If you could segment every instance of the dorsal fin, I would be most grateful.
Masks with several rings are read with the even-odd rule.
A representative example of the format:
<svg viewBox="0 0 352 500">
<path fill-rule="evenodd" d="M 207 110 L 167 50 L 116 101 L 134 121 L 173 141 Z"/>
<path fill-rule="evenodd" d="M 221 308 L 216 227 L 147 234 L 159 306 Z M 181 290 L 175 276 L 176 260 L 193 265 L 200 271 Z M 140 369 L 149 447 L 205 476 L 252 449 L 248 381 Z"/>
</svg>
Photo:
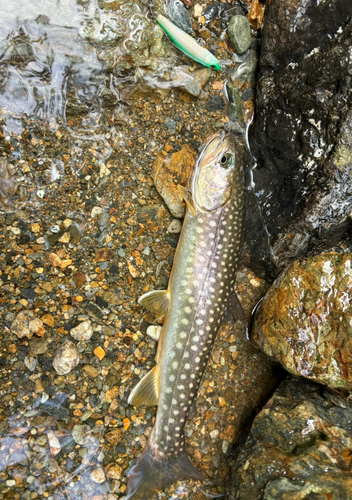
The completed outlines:
<svg viewBox="0 0 352 500">
<path fill-rule="evenodd" d="M 191 215 L 194 216 L 196 215 L 196 210 L 194 201 L 191 195 L 188 190 L 179 184 L 178 184 L 177 188 L 181 196 L 186 203 L 188 209 Z"/>
<path fill-rule="evenodd" d="M 157 365 L 144 376 L 133 390 L 130 395 L 128 399 L 128 403 L 135 406 L 144 405 L 152 406 L 153 405 L 158 405 L 159 396 L 158 383 L 158 369 Z"/>
<path fill-rule="evenodd" d="M 161 317 L 167 314 L 169 306 L 170 298 L 170 292 L 167 290 L 155 290 L 157 291 L 152 291 L 145 294 L 139 298 L 138 303 L 142 305 L 147 309 L 158 317 Z"/>
</svg>

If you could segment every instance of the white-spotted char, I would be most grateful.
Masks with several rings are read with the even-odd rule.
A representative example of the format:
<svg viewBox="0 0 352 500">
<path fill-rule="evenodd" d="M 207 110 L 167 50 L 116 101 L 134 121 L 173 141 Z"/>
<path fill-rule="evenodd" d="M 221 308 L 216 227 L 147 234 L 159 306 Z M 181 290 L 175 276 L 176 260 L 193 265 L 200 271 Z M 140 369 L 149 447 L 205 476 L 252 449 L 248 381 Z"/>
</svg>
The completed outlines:
<svg viewBox="0 0 352 500">
<path fill-rule="evenodd" d="M 185 448 L 184 427 L 191 406 L 196 397 L 200 382 L 209 358 L 214 340 L 234 293 L 235 278 L 240 252 L 243 224 L 244 185 L 243 178 L 243 148 L 234 137 L 220 133 L 210 137 L 198 158 L 192 180 L 191 193 L 181 186 L 180 191 L 187 204 L 187 210 L 171 273 L 168 290 L 150 292 L 141 297 L 140 303 L 159 316 L 165 315 L 165 322 L 160 337 L 156 359 L 157 364 L 140 382 L 129 397 L 129 404 L 158 404 L 158 409 L 155 424 L 147 445 L 130 475 L 127 492 L 127 500 L 145 500 L 151 497 L 155 492 L 168 486 L 177 480 L 190 478 L 202 480 L 202 477 L 190 461 Z"/>
</svg>

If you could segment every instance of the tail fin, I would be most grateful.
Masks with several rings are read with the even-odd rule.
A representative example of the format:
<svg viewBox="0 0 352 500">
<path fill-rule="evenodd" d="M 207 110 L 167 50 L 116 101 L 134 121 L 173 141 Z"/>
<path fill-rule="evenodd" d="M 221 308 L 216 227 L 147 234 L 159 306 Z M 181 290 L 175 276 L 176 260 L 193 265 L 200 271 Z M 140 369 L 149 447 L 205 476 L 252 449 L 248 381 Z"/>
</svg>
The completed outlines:
<svg viewBox="0 0 352 500">
<path fill-rule="evenodd" d="M 153 495 L 169 486 L 178 480 L 194 479 L 200 481 L 204 481 L 203 477 L 193 465 L 190 460 L 186 451 L 181 452 L 177 457 L 168 458 L 158 456 L 148 443 L 146 447 L 138 461 L 137 465 L 131 469 L 128 483 L 126 500 L 149 500 Z"/>
</svg>

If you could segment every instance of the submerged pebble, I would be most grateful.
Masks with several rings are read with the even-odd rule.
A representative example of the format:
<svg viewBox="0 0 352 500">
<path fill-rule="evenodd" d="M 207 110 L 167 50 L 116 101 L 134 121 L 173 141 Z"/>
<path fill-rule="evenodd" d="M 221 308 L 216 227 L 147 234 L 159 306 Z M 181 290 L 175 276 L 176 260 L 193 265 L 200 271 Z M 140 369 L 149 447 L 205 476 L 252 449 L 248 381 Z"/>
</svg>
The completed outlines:
<svg viewBox="0 0 352 500">
<path fill-rule="evenodd" d="M 232 17 L 228 26 L 227 33 L 233 46 L 237 54 L 242 54 L 248 50 L 250 46 L 251 42 L 251 35 L 250 24 L 246 17 L 238 15 Z"/>
<path fill-rule="evenodd" d="M 66 340 L 63 345 L 59 347 L 55 354 L 53 362 L 53 367 L 59 375 L 63 375 L 67 374 L 74 368 L 78 365 L 80 358 L 79 353 L 76 346 L 72 341 Z"/>
</svg>

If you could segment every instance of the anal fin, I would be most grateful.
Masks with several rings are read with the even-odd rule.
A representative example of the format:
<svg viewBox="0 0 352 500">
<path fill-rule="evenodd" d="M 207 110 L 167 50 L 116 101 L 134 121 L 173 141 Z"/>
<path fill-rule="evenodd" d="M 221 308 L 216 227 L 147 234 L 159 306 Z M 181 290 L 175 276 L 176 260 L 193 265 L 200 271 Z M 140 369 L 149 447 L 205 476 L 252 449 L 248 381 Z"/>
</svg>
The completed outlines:
<svg viewBox="0 0 352 500">
<path fill-rule="evenodd" d="M 181 196 L 186 203 L 188 209 L 191 215 L 194 216 L 196 215 L 196 210 L 193 198 L 192 197 L 188 190 L 181 185 L 179 183 L 177 187 Z"/>
<path fill-rule="evenodd" d="M 169 306 L 170 298 L 170 294 L 168 290 L 156 290 L 154 291 L 148 292 L 138 299 L 138 303 L 142 305 L 147 309 L 158 317 L 161 317 L 167 314 Z"/>
<path fill-rule="evenodd" d="M 143 405 L 153 406 L 154 405 L 158 405 L 159 396 L 158 381 L 158 369 L 157 365 L 144 376 L 133 390 L 130 395 L 128 399 L 128 403 L 136 406 Z"/>
</svg>

